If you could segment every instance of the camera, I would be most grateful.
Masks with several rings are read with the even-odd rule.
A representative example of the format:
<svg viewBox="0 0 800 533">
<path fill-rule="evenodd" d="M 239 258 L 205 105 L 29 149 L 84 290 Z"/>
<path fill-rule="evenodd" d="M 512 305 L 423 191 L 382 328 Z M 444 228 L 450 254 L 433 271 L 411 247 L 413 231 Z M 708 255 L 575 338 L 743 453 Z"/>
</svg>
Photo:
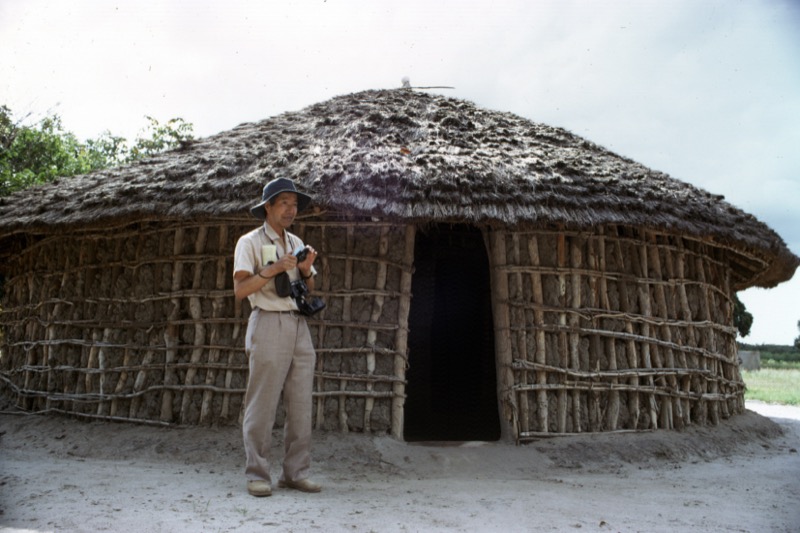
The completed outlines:
<svg viewBox="0 0 800 533">
<path fill-rule="evenodd" d="M 312 297 L 307 300 L 306 297 L 309 293 L 308 288 L 304 280 L 296 280 L 291 283 L 291 297 L 295 300 L 300 314 L 307 316 L 312 316 L 326 307 L 326 305 L 322 299 L 317 297 Z"/>
<path fill-rule="evenodd" d="M 294 250 L 293 254 L 297 259 L 298 263 L 299 263 L 303 262 L 306 258 L 308 254 L 308 248 L 306 247 L 299 247 Z"/>
</svg>

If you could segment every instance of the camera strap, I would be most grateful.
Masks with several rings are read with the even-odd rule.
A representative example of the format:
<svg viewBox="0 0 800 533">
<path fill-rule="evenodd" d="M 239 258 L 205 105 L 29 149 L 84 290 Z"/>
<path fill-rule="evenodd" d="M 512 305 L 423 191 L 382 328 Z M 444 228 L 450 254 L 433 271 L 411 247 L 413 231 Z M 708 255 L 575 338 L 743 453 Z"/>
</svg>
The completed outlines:
<svg viewBox="0 0 800 533">
<path fill-rule="evenodd" d="M 291 296 L 291 281 L 288 272 L 285 271 L 276 276 L 273 280 L 276 293 L 279 297 L 283 298 Z M 269 242 L 276 247 L 276 258 L 279 258 L 276 240 L 272 239 L 267 231 L 266 222 L 261 228 Z M 293 240 L 289 232 L 285 232 L 285 235 L 288 240 L 290 245 L 294 246 Z M 286 247 L 286 242 L 281 243 L 284 248 L 284 255 L 288 249 L 289 250 L 294 249 Z"/>
<path fill-rule="evenodd" d="M 288 231 L 284 230 L 289 245 L 288 249 L 286 246 L 287 242 L 281 242 L 286 254 L 286 250 L 294 250 L 295 246 L 291 235 Z M 276 244 L 276 240 L 272 239 L 267 231 L 266 227 L 267 223 L 265 222 L 262 226 L 262 230 L 266 238 L 269 240 L 270 244 L 275 245 L 276 247 L 276 258 L 280 258 L 280 255 L 277 254 L 278 249 Z"/>
</svg>

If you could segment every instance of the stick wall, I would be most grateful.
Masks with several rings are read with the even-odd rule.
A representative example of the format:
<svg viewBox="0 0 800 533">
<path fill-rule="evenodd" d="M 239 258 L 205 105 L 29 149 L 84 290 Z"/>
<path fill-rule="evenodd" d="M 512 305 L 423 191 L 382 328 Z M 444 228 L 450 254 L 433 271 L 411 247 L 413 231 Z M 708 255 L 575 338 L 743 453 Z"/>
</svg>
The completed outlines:
<svg viewBox="0 0 800 533">
<path fill-rule="evenodd" d="M 65 412 L 85 417 L 183 425 L 239 422 L 249 366 L 243 349 L 249 304 L 235 302 L 232 290 L 233 251 L 238 237 L 256 226 L 252 218 L 201 222 L 144 223 L 101 231 L 46 236 L 21 248 L 9 270 L 15 273 L 6 279 L 2 318 L 5 333 L 0 383 L 22 409 L 34 412 Z M 328 308 L 309 321 L 318 356 L 314 395 L 316 428 L 328 429 L 402 433 L 407 328 L 414 241 L 414 228 L 383 223 L 305 222 L 296 223 L 294 231 L 320 251 L 316 294 L 324 298 Z"/>
<path fill-rule="evenodd" d="M 507 308 L 508 319 L 495 315 L 497 337 L 511 341 L 498 344 L 498 360 L 508 361 L 513 375 L 506 379 L 505 415 L 520 442 L 555 434 L 685 427 L 691 424 L 711 424 L 744 410 L 744 386 L 739 372 L 727 251 L 708 242 L 625 227 L 605 227 L 592 234 L 560 230 L 527 232 L 487 232 L 487 241 L 494 257 L 493 294 L 496 308 Z"/>
<path fill-rule="evenodd" d="M 607 226 L 588 234 L 563 230 L 485 230 L 491 270 L 499 403 L 503 438 L 522 441 L 558 434 L 679 428 L 694 424 L 713 424 L 744 409 L 744 386 L 739 373 L 733 322 L 730 251 L 711 242 L 628 227 Z M 0 360 L 0 387 L 23 409 L 33 412 L 63 412 L 85 417 L 174 425 L 238 423 L 247 379 L 247 362 L 243 347 L 249 303 L 236 303 L 232 294 L 233 249 L 239 236 L 254 227 L 253 219 L 233 218 L 202 221 L 159 221 L 29 238 L 7 267 L 2 314 L 5 337 Z M 389 433 L 402 439 L 412 277 L 416 226 L 387 223 L 309 218 L 298 222 L 293 230 L 320 251 L 316 293 L 326 301 L 327 309 L 309 321 L 317 352 L 314 400 L 315 428 L 327 430 Z"/>
</svg>

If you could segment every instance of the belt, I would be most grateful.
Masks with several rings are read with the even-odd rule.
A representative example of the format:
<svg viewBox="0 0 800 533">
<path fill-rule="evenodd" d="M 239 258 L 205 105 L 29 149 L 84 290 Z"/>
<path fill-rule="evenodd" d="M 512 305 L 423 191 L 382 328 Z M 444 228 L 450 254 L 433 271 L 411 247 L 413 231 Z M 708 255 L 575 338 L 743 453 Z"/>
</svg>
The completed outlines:
<svg viewBox="0 0 800 533">
<path fill-rule="evenodd" d="M 256 308 L 259 312 L 264 313 L 271 313 L 281 315 L 286 315 L 290 316 L 294 318 L 300 318 L 303 316 L 299 312 L 294 310 L 274 311 L 270 311 L 259 308 Z"/>
</svg>

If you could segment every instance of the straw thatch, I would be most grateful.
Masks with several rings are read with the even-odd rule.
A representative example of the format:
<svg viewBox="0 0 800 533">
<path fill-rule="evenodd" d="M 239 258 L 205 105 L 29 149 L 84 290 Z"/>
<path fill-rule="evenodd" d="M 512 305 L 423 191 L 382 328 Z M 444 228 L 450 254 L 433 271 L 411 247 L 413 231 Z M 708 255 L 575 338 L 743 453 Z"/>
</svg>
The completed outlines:
<svg viewBox="0 0 800 533">
<path fill-rule="evenodd" d="M 26 191 L 0 202 L 0 228 L 4 233 L 31 232 L 47 228 L 114 223 L 119 220 L 182 218 L 241 214 L 272 176 L 289 176 L 315 195 L 318 206 L 344 212 L 405 221 L 458 221 L 476 224 L 559 224 L 578 229 L 608 224 L 639 226 L 707 238 L 763 256 L 769 268 L 743 275 L 736 288 L 755 285 L 769 287 L 790 278 L 798 262 L 779 237 L 764 224 L 712 194 L 621 157 L 564 130 L 532 122 L 513 115 L 484 110 L 464 101 L 402 90 L 364 92 L 346 96 L 196 141 L 179 151 L 164 154 L 126 168 L 107 170 Z"/>
<path fill-rule="evenodd" d="M 311 323 L 318 354 L 316 427 L 402 434 L 410 327 L 417 232 L 446 224 L 480 229 L 488 256 L 499 411 L 504 435 L 522 440 L 543 434 L 665 427 L 711 422 L 741 411 L 743 386 L 738 372 L 731 299 L 735 291 L 752 286 L 770 287 L 790 278 L 800 261 L 770 228 L 720 198 L 615 154 L 563 130 L 531 122 L 511 114 L 486 111 L 464 101 L 403 90 L 351 94 L 187 144 L 182 148 L 124 168 L 107 170 L 24 191 L 0 201 L 0 267 L 5 278 L 2 321 L 6 335 L 0 371 L 6 389 L 24 409 L 167 423 L 211 423 L 237 420 L 246 374 L 242 336 L 247 306 L 236 306 L 230 293 L 233 244 L 254 222 L 245 215 L 268 179 L 287 176 L 316 198 L 313 209 L 294 229 L 322 252 L 319 288 L 329 307 Z"/>
</svg>

